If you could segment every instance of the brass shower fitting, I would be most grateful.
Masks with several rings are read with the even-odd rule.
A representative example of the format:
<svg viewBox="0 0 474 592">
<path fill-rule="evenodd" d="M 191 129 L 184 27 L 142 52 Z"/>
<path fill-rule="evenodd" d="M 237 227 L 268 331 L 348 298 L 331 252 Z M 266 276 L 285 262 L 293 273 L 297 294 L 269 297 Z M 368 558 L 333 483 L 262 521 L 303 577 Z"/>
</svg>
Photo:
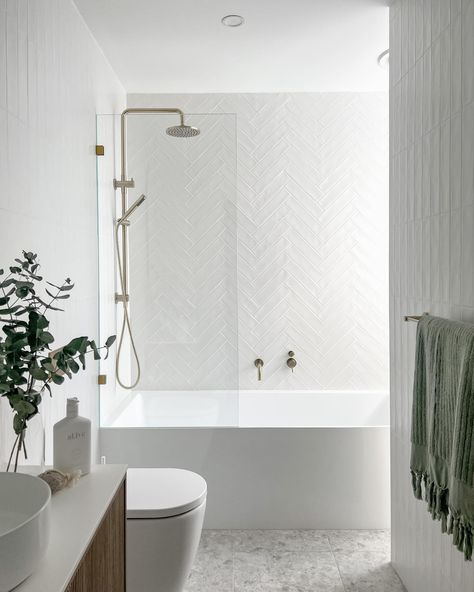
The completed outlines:
<svg viewBox="0 0 474 592">
<path fill-rule="evenodd" d="M 262 368 L 264 365 L 264 363 L 262 359 L 258 358 L 254 361 L 254 364 L 258 371 L 258 381 L 261 381 L 262 379 Z"/>
<path fill-rule="evenodd" d="M 128 308 L 129 299 L 128 287 L 129 281 L 128 258 L 128 230 L 129 222 L 128 217 L 143 203 L 145 196 L 140 196 L 129 208 L 127 204 L 127 189 L 135 187 L 133 178 L 127 180 L 126 137 L 126 116 L 130 114 L 165 113 L 173 113 L 179 115 L 180 123 L 165 130 L 167 134 L 174 137 L 185 138 L 196 136 L 200 133 L 200 129 L 184 124 L 184 112 L 177 108 L 127 108 L 121 114 L 120 126 L 121 130 L 120 144 L 121 166 L 121 175 L 119 180 L 113 179 L 114 190 L 121 189 L 121 215 L 115 224 L 115 236 L 120 287 L 121 293 L 116 293 L 115 298 L 116 303 L 121 303 L 123 308 L 123 320 L 117 347 L 115 370 L 117 382 L 125 389 L 133 389 L 139 382 L 141 373 L 139 357 L 134 342 Z M 125 331 L 128 331 L 132 353 L 136 363 L 137 371 L 136 379 L 125 385 L 120 378 L 120 359 Z M 121 234 L 121 241 L 118 239 Z"/>
<path fill-rule="evenodd" d="M 295 354 L 293 351 L 289 351 L 288 354 L 289 358 L 288 358 L 286 363 L 289 368 L 294 372 L 294 368 L 296 367 L 297 363 L 296 359 L 294 358 Z"/>
</svg>

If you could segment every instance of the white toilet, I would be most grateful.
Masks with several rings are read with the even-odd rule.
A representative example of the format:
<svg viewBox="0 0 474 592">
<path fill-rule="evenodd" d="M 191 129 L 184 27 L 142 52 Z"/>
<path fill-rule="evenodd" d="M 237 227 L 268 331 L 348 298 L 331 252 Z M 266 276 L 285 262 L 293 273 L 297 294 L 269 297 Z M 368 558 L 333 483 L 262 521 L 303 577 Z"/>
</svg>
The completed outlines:
<svg viewBox="0 0 474 592">
<path fill-rule="evenodd" d="M 127 496 L 126 575 L 128 592 L 182 592 L 189 576 L 200 540 L 206 504 L 207 486 L 205 480 L 200 476 L 190 471 L 178 469 L 137 468 L 127 470 Z"/>
</svg>

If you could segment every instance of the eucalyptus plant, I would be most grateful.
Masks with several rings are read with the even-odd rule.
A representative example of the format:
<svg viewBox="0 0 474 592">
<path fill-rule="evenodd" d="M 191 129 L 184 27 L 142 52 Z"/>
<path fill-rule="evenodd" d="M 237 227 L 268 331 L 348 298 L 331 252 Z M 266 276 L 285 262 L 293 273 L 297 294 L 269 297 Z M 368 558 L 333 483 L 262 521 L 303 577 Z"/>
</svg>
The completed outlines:
<svg viewBox="0 0 474 592">
<path fill-rule="evenodd" d="M 95 341 L 86 336 L 76 337 L 62 347 L 51 349 L 54 339 L 49 329 L 50 322 L 45 315 L 50 311 L 63 311 L 58 305 L 69 298 L 74 285 L 68 277 L 60 286 L 47 281 L 39 274 L 40 266 L 35 253 L 23 251 L 23 258 L 17 258 L 6 274 L 4 269 L 0 269 L 0 323 L 3 335 L 0 335 L 0 396 L 7 398 L 13 413 L 13 429 L 16 436 L 8 461 L 7 472 L 12 465 L 17 470 L 20 452 L 27 458 L 25 439 L 28 423 L 38 414 L 43 395 L 47 393 L 52 396 L 52 385 L 61 385 L 67 376 L 70 379 L 82 369 L 86 369 L 86 356 L 91 353 L 96 361 L 102 357 L 98 351 L 105 348 L 106 358 L 116 336 L 110 336 L 102 347 L 97 347 Z"/>
</svg>

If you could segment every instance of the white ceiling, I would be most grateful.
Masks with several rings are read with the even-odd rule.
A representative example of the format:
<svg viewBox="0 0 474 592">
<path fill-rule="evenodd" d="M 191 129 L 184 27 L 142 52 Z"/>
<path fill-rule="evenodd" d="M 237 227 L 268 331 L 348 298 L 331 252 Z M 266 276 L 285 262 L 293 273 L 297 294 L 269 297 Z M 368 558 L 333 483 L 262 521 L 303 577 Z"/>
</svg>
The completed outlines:
<svg viewBox="0 0 474 592">
<path fill-rule="evenodd" d="M 388 0 L 75 0 L 76 5 L 128 92 L 133 93 L 234 92 L 351 91 L 386 90 L 388 86 L 388 73 L 377 66 L 376 56 L 388 47 Z M 245 24 L 237 28 L 224 27 L 220 20 L 226 14 L 241 14 L 245 19 Z"/>
</svg>

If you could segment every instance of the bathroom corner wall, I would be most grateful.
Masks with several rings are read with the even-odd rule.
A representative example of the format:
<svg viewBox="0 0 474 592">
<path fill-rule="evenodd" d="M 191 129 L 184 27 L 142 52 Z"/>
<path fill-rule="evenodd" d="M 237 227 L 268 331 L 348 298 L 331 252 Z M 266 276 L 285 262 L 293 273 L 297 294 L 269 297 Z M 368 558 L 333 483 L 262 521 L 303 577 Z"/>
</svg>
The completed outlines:
<svg viewBox="0 0 474 592">
<path fill-rule="evenodd" d="M 202 120 L 201 142 L 202 154 L 190 149 L 184 168 L 170 148 L 170 139 L 163 133 L 169 119 L 158 121 L 160 128 L 151 138 L 150 122 L 140 138 L 134 133 L 134 154 L 151 161 L 148 174 L 157 180 L 145 208 L 155 216 L 153 226 L 156 235 L 169 235 L 169 217 L 152 200 L 163 200 L 164 188 L 174 188 L 172 211 L 179 211 L 182 240 L 194 245 L 192 209 L 184 201 L 204 203 L 199 214 L 215 229 L 199 239 L 200 250 L 206 245 L 209 262 L 219 244 L 226 245 L 225 236 L 217 243 L 214 220 L 217 200 L 204 198 L 223 177 L 222 162 L 237 155 L 237 189 L 236 193 L 237 213 L 237 241 L 229 235 L 237 250 L 239 387 L 245 389 L 387 390 L 388 386 L 388 99 L 386 93 L 329 93 L 194 94 L 128 95 L 128 107 L 177 106 L 186 111 L 189 124 Z M 229 364 L 223 363 L 217 376 L 216 367 L 224 360 L 221 350 L 214 368 L 207 368 L 206 348 L 192 348 L 176 342 L 171 349 L 160 327 L 160 315 L 152 316 L 135 297 L 137 337 L 145 362 L 142 388 L 187 390 L 210 387 L 206 380 L 212 371 L 213 388 L 236 389 L 236 380 L 226 382 Z M 218 133 L 200 114 L 236 114 L 236 135 Z M 194 345 L 205 342 L 203 332 L 209 330 L 209 340 L 217 333 L 204 315 L 193 319 L 198 332 Z M 181 297 L 179 278 L 170 281 L 166 298 L 175 305 Z M 216 295 L 223 276 L 207 271 L 206 289 Z M 188 170 L 195 180 L 190 192 L 179 190 L 177 178 Z M 161 252 L 158 241 L 147 249 L 156 253 L 147 270 L 155 278 L 160 264 L 157 254 Z M 222 346 L 235 347 L 235 332 L 219 333 Z M 286 366 L 288 350 L 294 350 L 298 364 L 293 374 Z M 263 381 L 258 383 L 254 358 L 264 358 Z M 146 330 L 155 339 L 143 339 L 139 324 L 142 317 L 146 319 Z M 176 248 L 171 255 L 184 270 L 187 262 Z M 195 171 L 215 171 L 206 176 L 207 188 Z M 189 379 L 205 368 L 201 383 Z M 153 361 L 148 368 L 145 354 Z"/>
<path fill-rule="evenodd" d="M 471 592 L 474 588 L 474 569 L 453 546 L 451 537 L 441 533 L 439 523 L 432 521 L 424 503 L 413 499 L 409 472 L 412 387 L 416 325 L 402 321 L 403 314 L 419 314 L 425 311 L 448 318 L 474 322 L 474 0 L 398 0 L 391 6 L 390 27 L 390 85 L 391 95 L 390 118 L 391 142 L 390 148 L 391 182 L 390 193 L 391 261 L 390 295 L 391 319 L 392 467 L 392 561 L 409 592 Z"/>
<path fill-rule="evenodd" d="M 96 187 L 96 113 L 119 112 L 125 104 L 124 90 L 71 0 L 0 0 L 0 230 L 2 242 L 0 267 L 7 266 L 23 249 L 37 252 L 42 264 L 43 275 L 55 282 L 70 276 L 76 284 L 71 299 L 66 302 L 66 313 L 50 314 L 51 327 L 59 345 L 77 335 L 98 336 L 98 262 Z M 95 428 L 98 423 L 98 365 L 90 359 L 88 370 L 63 386 L 54 388 L 53 400 L 46 399 L 43 403 L 48 437 L 53 423 L 65 413 L 65 396 L 78 396 L 81 401 L 81 414 L 91 417 Z M 0 403 L 0 455 L 2 451 L 2 434 L 11 429 L 11 412 L 3 399 Z M 97 434 L 95 429 L 94 454 Z"/>
</svg>

